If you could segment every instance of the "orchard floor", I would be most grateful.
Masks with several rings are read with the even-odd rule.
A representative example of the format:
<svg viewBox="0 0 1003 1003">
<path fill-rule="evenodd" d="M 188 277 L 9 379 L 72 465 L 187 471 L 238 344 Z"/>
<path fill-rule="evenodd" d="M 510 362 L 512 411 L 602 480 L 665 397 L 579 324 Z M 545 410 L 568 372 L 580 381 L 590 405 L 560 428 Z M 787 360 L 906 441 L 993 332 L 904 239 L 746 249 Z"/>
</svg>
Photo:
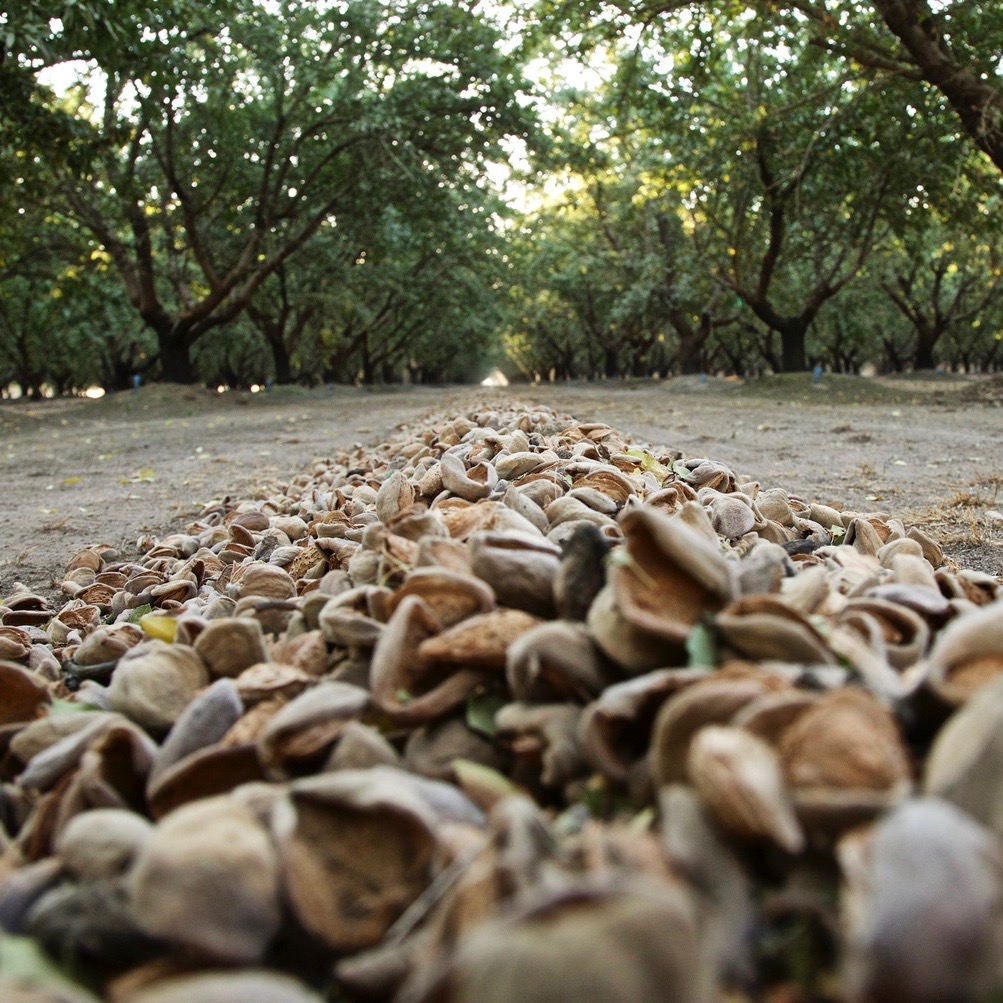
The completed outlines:
<svg viewBox="0 0 1003 1003">
<path fill-rule="evenodd" d="M 738 381 L 684 377 L 671 380 L 493 388 L 395 388 L 379 391 L 282 388 L 255 395 L 152 386 L 94 401 L 82 399 L 0 404 L 0 483 L 3 493 L 0 526 L 0 598 L 18 581 L 42 593 L 55 596 L 65 563 L 79 547 L 92 543 L 112 543 L 124 557 L 136 556 L 135 541 L 143 534 L 161 535 L 184 526 L 213 498 L 253 499 L 265 486 L 310 468 L 311 461 L 355 445 L 377 442 L 394 429 L 433 413 L 446 416 L 503 400 L 545 405 L 583 420 L 602 420 L 654 447 L 721 460 L 767 487 L 782 487 L 804 499 L 862 511 L 882 511 L 924 527 L 960 565 L 1001 576 L 1003 566 L 1003 381 L 948 378 L 874 380 L 826 375 L 817 387 L 806 374 Z"/>
</svg>

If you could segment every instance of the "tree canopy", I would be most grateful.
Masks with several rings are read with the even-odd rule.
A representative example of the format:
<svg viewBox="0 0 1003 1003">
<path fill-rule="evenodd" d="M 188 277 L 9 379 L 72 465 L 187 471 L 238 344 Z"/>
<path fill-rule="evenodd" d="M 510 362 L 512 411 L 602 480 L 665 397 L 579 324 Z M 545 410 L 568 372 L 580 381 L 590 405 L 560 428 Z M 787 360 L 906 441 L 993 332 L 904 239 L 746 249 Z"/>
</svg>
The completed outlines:
<svg viewBox="0 0 1003 1003">
<path fill-rule="evenodd" d="M 760 0 L 517 0 L 496 4 L 434 0 L 226 0 L 221 4 L 65 1 L 9 4 L 0 18 L 0 384 L 34 394 L 126 385 L 134 373 L 183 382 L 463 380 L 501 363 L 513 374 L 573 378 L 860 365 L 994 367 L 1003 362 L 1000 201 L 1003 190 L 1003 11 L 967 0 Z"/>
</svg>

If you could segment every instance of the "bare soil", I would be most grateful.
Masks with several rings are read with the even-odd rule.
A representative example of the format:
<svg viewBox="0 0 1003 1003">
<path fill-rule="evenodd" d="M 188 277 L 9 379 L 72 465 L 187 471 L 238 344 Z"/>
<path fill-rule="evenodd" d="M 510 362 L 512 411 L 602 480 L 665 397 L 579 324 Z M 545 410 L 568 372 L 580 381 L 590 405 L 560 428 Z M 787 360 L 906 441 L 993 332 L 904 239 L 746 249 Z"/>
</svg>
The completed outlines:
<svg viewBox="0 0 1003 1003">
<path fill-rule="evenodd" d="M 0 525 L 0 598 L 18 581 L 44 594 L 55 595 L 66 562 L 82 545 L 110 543 L 125 557 L 136 556 L 135 541 L 143 534 L 163 535 L 189 523 L 211 498 L 254 498 L 269 484 L 310 469 L 312 461 L 358 444 L 377 443 L 393 430 L 432 413 L 445 415 L 504 400 L 546 405 L 581 419 L 604 421 L 657 448 L 721 460 L 767 487 L 782 487 L 804 499 L 861 511 L 883 511 L 927 529 L 960 565 L 1003 575 L 1003 384 L 998 380 L 925 379 L 877 380 L 826 375 L 818 386 L 801 374 L 746 382 L 691 378 L 628 383 L 516 386 L 508 388 L 398 388 L 381 391 L 282 388 L 255 395 L 152 386 L 94 401 L 84 399 L 0 404 L 0 481 L 4 494 Z"/>
</svg>

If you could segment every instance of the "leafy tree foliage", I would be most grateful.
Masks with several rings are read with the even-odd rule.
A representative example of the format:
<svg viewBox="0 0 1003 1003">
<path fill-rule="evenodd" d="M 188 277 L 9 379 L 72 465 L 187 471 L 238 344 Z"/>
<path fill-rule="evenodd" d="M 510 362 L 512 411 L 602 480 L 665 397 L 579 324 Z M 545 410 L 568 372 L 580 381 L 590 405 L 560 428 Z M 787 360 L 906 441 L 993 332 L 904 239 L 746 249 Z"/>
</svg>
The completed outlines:
<svg viewBox="0 0 1003 1003">
<path fill-rule="evenodd" d="M 133 307 L 156 334 L 161 375 L 181 382 L 192 379 L 191 347 L 208 332 L 232 322 L 243 313 L 265 281 L 303 257 L 307 245 L 340 240 L 339 230 L 378 216 L 391 204 L 405 213 L 457 178 L 475 179 L 502 136 L 527 133 L 529 122 L 517 99 L 521 83 L 514 60 L 497 50 L 498 30 L 466 6 L 398 0 L 310 3 L 293 0 L 267 5 L 248 0 L 217 5 L 188 5 L 172 11 L 140 5 L 116 23 L 127 44 L 81 47 L 64 27 L 63 46 L 88 58 L 73 116 L 88 127 L 92 151 L 85 170 L 72 158 L 59 162 L 61 209 L 89 231 L 112 260 Z M 43 54 L 51 39 L 37 41 L 26 21 L 17 34 L 24 49 Z M 22 57 L 20 70 L 36 64 Z"/>
<path fill-rule="evenodd" d="M 931 84 L 946 99 L 970 139 L 1003 173 L 1003 73 L 999 58 L 1003 36 L 1003 19 L 997 6 L 957 0 L 944 3 L 931 3 L 926 0 L 873 0 L 868 4 L 802 2 L 797 0 L 789 8 L 798 22 L 806 23 L 814 43 L 851 60 L 876 69 L 892 72 L 903 79 Z"/>
<path fill-rule="evenodd" d="M 612 254 L 581 261 L 589 239 L 551 212 L 552 232 L 567 232 L 566 246 L 588 276 L 574 292 L 601 306 L 606 295 L 646 306 L 636 314 L 648 335 L 673 346 L 669 364 L 681 371 L 696 371 L 724 359 L 728 368 L 747 368 L 736 352 L 754 348 L 771 368 L 802 369 L 822 357 L 843 368 L 860 366 L 859 338 L 826 305 L 850 287 L 856 297 L 888 296 L 866 264 L 875 247 L 929 244 L 931 224 L 961 233 L 979 204 L 1001 187 L 983 159 L 950 140 L 954 120 L 937 94 L 915 88 L 908 76 L 857 61 L 833 62 L 795 17 L 770 16 L 744 3 L 631 5 L 578 3 L 557 5 L 574 27 L 559 55 L 568 60 L 583 48 L 599 53 L 614 70 L 606 82 L 568 105 L 570 145 L 582 153 L 568 158 L 572 190 L 605 191 L 603 208 L 577 196 L 560 211 L 574 212 L 597 246 L 619 241 L 635 275 L 614 268 Z M 538 333 L 508 337 L 525 361 L 528 344 L 551 343 L 552 354 L 567 359 L 572 338 L 552 336 L 568 327 L 568 295 L 556 304 L 550 296 L 533 295 L 534 315 L 524 319 Z M 617 229 L 626 215 L 648 216 L 647 240 Z M 583 345 L 600 340 L 580 308 L 573 308 Z M 931 364 L 919 341 L 907 354 L 911 364 Z M 622 351 L 633 339 L 623 334 L 606 342 Z M 551 324 L 540 313 L 545 301 L 556 308 Z M 983 226 L 985 252 L 999 240 Z M 554 252 L 538 237 L 541 261 Z M 879 285 L 864 292 L 868 279 Z"/>
<path fill-rule="evenodd" d="M 521 0 L 490 6 L 441 0 L 227 0 L 210 6 L 185 0 L 15 2 L 0 12 L 0 383 L 19 383 L 28 393 L 127 384 L 133 376 L 226 383 L 469 379 L 505 356 L 524 375 L 569 378 L 802 368 L 817 362 L 848 372 L 876 360 L 888 368 L 1003 364 L 999 63 L 1003 16 L 995 6 L 951 0 Z M 504 203 L 488 166 L 527 153 L 517 209 Z M 522 77 L 527 63 L 541 82 L 535 93 Z M 55 67 L 71 84 L 53 86 Z"/>
<path fill-rule="evenodd" d="M 995 249 L 970 237 L 961 247 L 947 240 L 935 247 L 906 247 L 902 256 L 891 265 L 882 286 L 888 297 L 909 322 L 915 337 L 912 362 L 915 368 L 934 368 L 934 352 L 942 338 L 950 331 L 959 329 L 963 325 L 981 326 L 983 316 L 999 301 L 1003 286 L 999 279 L 999 263 L 993 261 Z M 923 236 L 936 239 L 936 231 Z"/>
<path fill-rule="evenodd" d="M 48 388 L 60 394 L 95 384 L 111 389 L 126 386 L 132 373 L 142 371 L 153 345 L 132 316 L 121 288 L 109 279 L 109 264 L 102 252 L 95 250 L 77 226 L 40 206 L 21 189 L 44 183 L 44 175 L 27 163 L 11 165 L 11 183 L 4 196 L 5 211 L 0 218 L 0 387 L 16 383 L 24 395 L 38 397 Z"/>
<path fill-rule="evenodd" d="M 1003 68 L 999 57 L 1003 42 L 1003 13 L 997 5 L 966 0 L 726 0 L 537 0 L 535 6 L 544 32 L 577 32 L 579 40 L 623 34 L 630 36 L 686 11 L 700 24 L 713 24 L 716 19 L 744 11 L 753 17 L 763 33 L 778 29 L 796 45 L 808 44 L 820 52 L 828 52 L 851 67 L 867 67 L 913 84 L 907 102 L 923 103 L 922 87 L 933 88 L 955 115 L 960 129 L 1003 173 Z M 901 116 L 907 107 L 901 103 L 889 113 Z"/>
</svg>

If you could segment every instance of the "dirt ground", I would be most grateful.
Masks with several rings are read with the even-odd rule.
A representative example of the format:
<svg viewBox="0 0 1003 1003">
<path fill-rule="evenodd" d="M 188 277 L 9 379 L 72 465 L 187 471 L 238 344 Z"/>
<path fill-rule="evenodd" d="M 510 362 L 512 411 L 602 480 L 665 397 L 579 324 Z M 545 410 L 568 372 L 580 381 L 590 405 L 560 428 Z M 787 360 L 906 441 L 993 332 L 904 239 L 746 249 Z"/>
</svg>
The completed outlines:
<svg viewBox="0 0 1003 1003">
<path fill-rule="evenodd" d="M 748 381 L 688 378 L 631 383 L 519 386 L 504 388 L 397 388 L 379 391 L 284 388 L 256 395 L 153 386 L 100 399 L 0 404 L 0 482 L 3 488 L 3 518 L 0 522 L 0 598 L 18 582 L 53 596 L 67 561 L 82 545 L 109 542 L 125 557 L 136 556 L 135 541 L 146 532 L 160 535 L 186 525 L 213 497 L 252 498 L 262 486 L 308 469 L 311 461 L 358 443 L 376 443 L 391 430 L 432 413 L 450 415 L 501 399 L 547 405 L 580 419 L 604 421 L 657 448 L 721 460 L 767 487 L 782 487 L 804 499 L 864 511 L 882 511 L 925 527 L 962 566 L 1003 575 L 1003 385 L 1000 381 L 938 380 L 870 380 L 826 375 L 817 387 L 804 375 Z"/>
</svg>

